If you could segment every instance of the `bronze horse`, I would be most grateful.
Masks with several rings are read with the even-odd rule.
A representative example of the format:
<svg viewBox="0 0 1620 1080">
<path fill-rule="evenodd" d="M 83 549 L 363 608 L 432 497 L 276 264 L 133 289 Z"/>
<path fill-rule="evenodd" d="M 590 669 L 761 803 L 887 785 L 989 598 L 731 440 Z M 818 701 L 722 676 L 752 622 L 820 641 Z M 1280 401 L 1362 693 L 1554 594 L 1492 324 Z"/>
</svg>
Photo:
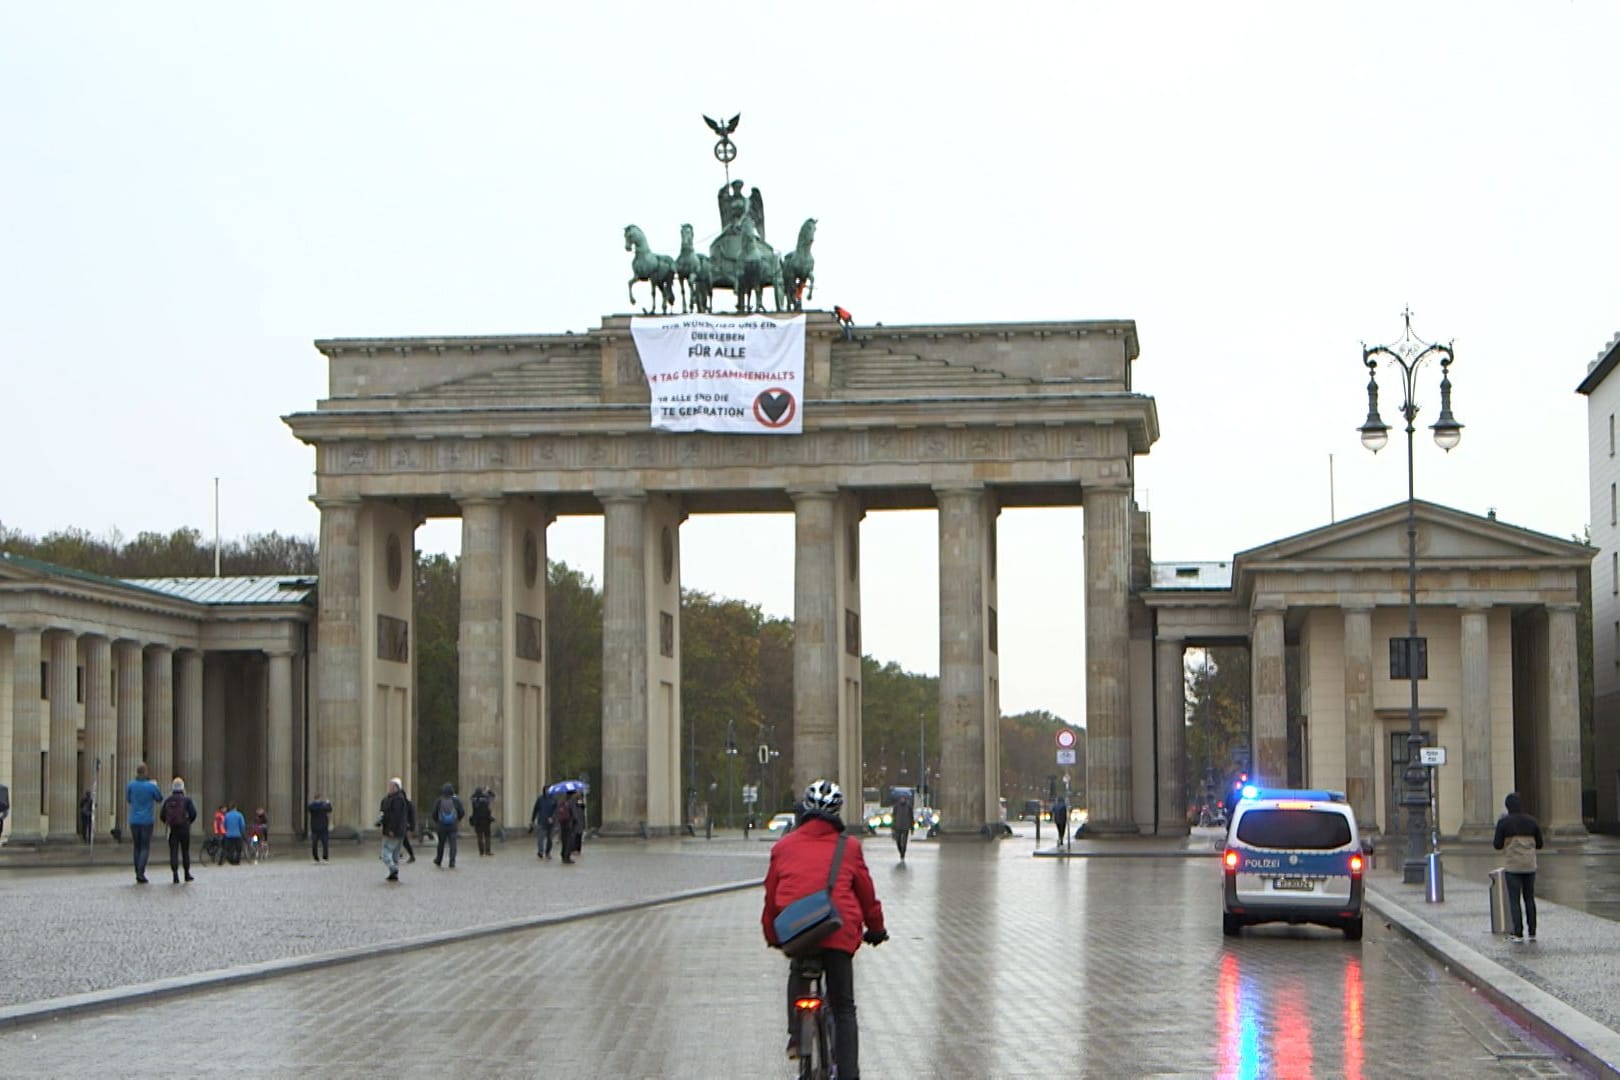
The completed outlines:
<svg viewBox="0 0 1620 1080">
<path fill-rule="evenodd" d="M 709 257 L 694 250 L 693 241 L 693 226 L 684 223 L 680 228 L 682 241 L 681 250 L 675 261 L 675 270 L 680 286 L 683 313 L 695 310 L 700 313 L 710 313 L 712 308 L 711 299 L 713 283 Z"/>
<path fill-rule="evenodd" d="M 652 253 L 643 231 L 637 225 L 627 225 L 624 231 L 625 250 L 634 252 L 632 264 L 633 275 L 628 284 L 629 300 L 635 305 L 634 286 L 637 281 L 648 281 L 653 290 L 652 307 L 644 310 L 646 314 L 653 314 L 656 310 L 661 295 L 663 302 L 663 313 L 668 315 L 674 304 L 675 261 L 668 256 Z"/>
<path fill-rule="evenodd" d="M 816 234 L 817 222 L 815 218 L 807 218 L 801 227 L 796 248 L 782 257 L 782 274 L 786 288 L 787 309 L 791 311 L 803 311 L 803 299 L 813 299 L 814 275 L 814 259 L 810 251 Z"/>
</svg>

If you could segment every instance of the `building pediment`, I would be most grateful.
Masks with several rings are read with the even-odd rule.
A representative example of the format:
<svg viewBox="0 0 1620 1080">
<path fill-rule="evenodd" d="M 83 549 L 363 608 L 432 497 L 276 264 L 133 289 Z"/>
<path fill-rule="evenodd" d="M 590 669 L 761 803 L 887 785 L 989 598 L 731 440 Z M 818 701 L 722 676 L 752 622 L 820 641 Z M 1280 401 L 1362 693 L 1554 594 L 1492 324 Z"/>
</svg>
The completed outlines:
<svg viewBox="0 0 1620 1080">
<path fill-rule="evenodd" d="M 1427 564 L 1474 565 L 1484 568 L 1508 566 L 1586 566 L 1596 551 L 1585 545 L 1431 503 L 1416 502 L 1416 546 L 1418 558 Z M 1406 562 L 1408 555 L 1406 504 L 1401 503 L 1240 553 L 1236 558 L 1237 575 L 1284 567 L 1304 569 L 1380 566 Z"/>
</svg>

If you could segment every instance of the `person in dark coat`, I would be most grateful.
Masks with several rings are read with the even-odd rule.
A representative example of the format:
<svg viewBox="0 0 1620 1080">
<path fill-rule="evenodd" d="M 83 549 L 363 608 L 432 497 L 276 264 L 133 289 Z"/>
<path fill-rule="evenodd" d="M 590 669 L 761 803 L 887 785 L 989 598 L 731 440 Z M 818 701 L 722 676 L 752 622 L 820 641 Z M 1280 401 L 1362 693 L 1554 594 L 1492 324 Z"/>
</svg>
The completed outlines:
<svg viewBox="0 0 1620 1080">
<path fill-rule="evenodd" d="M 0 784 L 0 837 L 3 837 L 4 824 L 10 810 L 9 793 L 8 785 Z"/>
<path fill-rule="evenodd" d="M 307 806 L 312 857 L 316 862 L 329 861 L 330 817 L 333 811 L 333 804 L 318 792 Z"/>
<path fill-rule="evenodd" d="M 480 786 L 475 788 L 471 797 L 471 811 L 469 819 L 475 831 L 480 856 L 492 856 L 491 827 L 493 823 L 492 804 L 495 798 L 493 790 Z"/>
<path fill-rule="evenodd" d="M 452 784 L 445 782 L 433 808 L 433 822 L 437 838 L 437 851 L 434 861 L 435 866 L 442 866 L 448 844 L 449 868 L 454 869 L 456 864 L 458 827 L 460 822 L 466 815 L 465 809 Z"/>
<path fill-rule="evenodd" d="M 93 827 L 93 812 L 94 802 L 92 793 L 87 790 L 82 794 L 78 804 L 79 824 L 79 836 L 81 840 L 88 843 L 90 840 Z"/>
<path fill-rule="evenodd" d="M 177 777 L 172 780 L 171 792 L 162 805 L 160 817 L 168 829 L 169 858 L 174 884 L 180 884 L 182 864 L 185 883 L 191 883 L 194 879 L 190 872 L 190 830 L 198 815 L 197 809 L 193 801 L 186 793 L 183 779 Z"/>
<path fill-rule="evenodd" d="M 1493 839 L 1493 848 L 1504 851 L 1504 869 L 1508 888 L 1511 925 L 1510 941 L 1522 941 L 1527 927 L 1529 940 L 1535 940 L 1537 933 L 1537 914 L 1534 892 L 1537 863 L 1537 851 L 1543 847 L 1543 837 L 1539 824 L 1533 816 L 1523 811 L 1520 796 L 1511 792 L 1505 799 L 1506 814 L 1498 820 Z"/>
<path fill-rule="evenodd" d="M 1068 831 L 1070 814 L 1069 807 L 1065 796 L 1059 795 L 1051 808 L 1051 816 L 1057 837 L 1057 846 L 1063 846 Z"/>
<path fill-rule="evenodd" d="M 531 815 L 530 824 L 536 830 L 537 858 L 550 859 L 553 847 L 553 837 L 555 830 L 554 817 L 557 805 L 557 798 L 547 791 L 543 791 L 536 799 Z"/>
<path fill-rule="evenodd" d="M 388 870 L 387 881 L 397 883 L 399 879 L 399 856 L 403 838 L 409 826 L 409 804 L 403 793 L 401 781 L 397 778 L 389 780 L 387 793 L 381 803 L 379 822 L 382 837 L 381 858 Z"/>
<path fill-rule="evenodd" d="M 894 799 L 891 810 L 892 833 L 901 860 L 905 861 L 909 838 L 915 826 L 913 799 L 909 793 L 902 793 Z"/>
<path fill-rule="evenodd" d="M 552 819 L 558 833 L 558 841 L 561 848 L 561 861 L 567 864 L 572 864 L 577 849 L 576 836 L 581 826 L 579 805 L 575 800 L 572 793 L 563 793 L 558 797 Z"/>
<path fill-rule="evenodd" d="M 853 957 L 863 941 L 874 946 L 888 939 L 884 916 L 858 840 L 848 836 L 831 897 L 843 925 L 820 943 L 818 955 L 822 966 L 824 995 L 835 1016 L 836 1056 L 839 1076 L 858 1077 L 858 1034 L 854 996 Z M 762 924 L 767 944 L 776 947 L 775 917 L 795 901 L 827 888 L 837 843 L 846 830 L 840 814 L 845 800 L 839 785 L 819 779 L 808 786 L 801 802 L 800 823 L 773 846 L 766 880 Z M 799 1050 L 794 1003 L 807 986 L 797 961 L 790 965 L 787 993 L 789 1031 L 788 1056 L 797 1059 Z"/>
<path fill-rule="evenodd" d="M 407 863 L 414 863 L 416 859 L 411 841 L 411 835 L 418 832 L 418 821 L 415 803 L 402 788 L 401 793 L 406 802 L 407 814 L 407 826 L 405 832 L 401 835 L 402 848 L 407 858 Z"/>
</svg>

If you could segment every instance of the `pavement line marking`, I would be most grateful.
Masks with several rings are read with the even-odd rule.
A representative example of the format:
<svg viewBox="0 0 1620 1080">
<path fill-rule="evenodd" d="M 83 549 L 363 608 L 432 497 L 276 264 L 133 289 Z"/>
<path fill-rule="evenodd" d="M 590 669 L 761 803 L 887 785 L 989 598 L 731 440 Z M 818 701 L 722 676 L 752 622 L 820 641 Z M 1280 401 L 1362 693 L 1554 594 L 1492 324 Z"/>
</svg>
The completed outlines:
<svg viewBox="0 0 1620 1080">
<path fill-rule="evenodd" d="M 763 877 L 624 902 L 539 916 L 525 917 L 402 939 L 167 978 L 151 982 L 77 994 L 0 1008 L 0 1031 L 43 1021 L 167 998 L 198 991 L 225 988 L 249 982 L 473 940 L 496 935 L 549 927 L 762 887 Z"/>
<path fill-rule="evenodd" d="M 1364 892 L 1367 903 L 1435 957 L 1445 963 L 1505 1011 L 1587 1067 L 1603 1075 L 1620 1077 L 1620 1034 L 1468 946 L 1372 887 Z"/>
</svg>

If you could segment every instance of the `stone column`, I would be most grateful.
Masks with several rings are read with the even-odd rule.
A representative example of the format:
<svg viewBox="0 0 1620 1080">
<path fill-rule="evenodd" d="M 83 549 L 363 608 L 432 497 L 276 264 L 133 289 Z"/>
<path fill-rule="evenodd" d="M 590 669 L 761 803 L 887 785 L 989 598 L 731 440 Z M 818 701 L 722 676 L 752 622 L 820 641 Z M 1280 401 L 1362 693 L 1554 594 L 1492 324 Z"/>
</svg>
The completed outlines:
<svg viewBox="0 0 1620 1080">
<path fill-rule="evenodd" d="M 838 777 L 838 728 L 840 681 L 837 587 L 835 510 L 837 491 L 832 488 L 790 489 L 795 515 L 794 695 L 793 770 L 791 790 L 800 791 L 814 779 Z"/>
<path fill-rule="evenodd" d="M 647 648 L 644 514 L 647 496 L 639 491 L 598 495 L 604 507 L 604 525 L 602 707 L 603 768 L 601 808 L 603 833 L 610 835 L 638 835 L 647 819 Z"/>
<path fill-rule="evenodd" d="M 1460 616 L 1462 785 L 1462 819 L 1458 834 L 1474 838 L 1494 836 L 1495 808 L 1492 779 L 1492 729 L 1490 679 L 1489 605 L 1477 606 L 1462 607 Z"/>
<path fill-rule="evenodd" d="M 1257 602 L 1253 614 L 1251 673 L 1252 686 L 1254 759 L 1252 774 L 1260 784 L 1285 787 L 1288 781 L 1287 758 L 1287 717 L 1284 608 L 1265 601 Z"/>
<path fill-rule="evenodd" d="M 203 657 L 201 651 L 186 649 L 177 654 L 176 716 L 174 758 L 177 775 L 185 779 L 188 794 L 197 805 L 200 821 L 208 794 L 204 780 L 203 699 Z M 168 778 L 159 779 L 160 786 L 168 793 Z"/>
<path fill-rule="evenodd" d="M 116 749 L 116 730 L 111 691 L 111 641 L 104 636 L 93 635 L 84 638 L 85 673 L 84 677 L 85 719 L 84 755 L 90 784 L 95 792 L 96 810 L 93 826 L 97 844 L 104 839 L 113 822 L 113 802 L 110 798 L 114 791 L 111 770 Z"/>
<path fill-rule="evenodd" d="M 48 790 L 49 836 L 51 841 L 72 842 L 76 838 L 78 794 L 76 689 L 77 679 L 77 638 L 72 632 L 54 631 L 46 635 L 49 658 L 49 765 Z"/>
<path fill-rule="evenodd" d="M 269 792 L 267 810 L 273 828 L 280 834 L 289 835 L 295 831 L 302 820 L 302 808 L 295 806 L 293 798 L 294 784 L 292 769 L 293 729 L 292 722 L 293 710 L 292 651 L 277 650 L 269 652 L 268 675 L 268 742 L 267 765 Z"/>
<path fill-rule="evenodd" d="M 1132 812 L 1129 643 L 1129 612 L 1131 492 L 1125 488 L 1086 489 L 1083 496 L 1084 526 L 1087 745 L 1087 795 L 1090 832 L 1132 834 L 1140 832 Z"/>
<path fill-rule="evenodd" d="M 317 664 L 318 668 L 313 767 L 317 786 L 334 805 L 334 826 L 346 830 L 369 828 L 375 815 L 362 813 L 362 807 L 375 807 L 382 797 L 380 792 L 361 792 L 360 619 L 361 594 L 358 531 L 360 499 L 316 498 L 321 514 Z"/>
<path fill-rule="evenodd" d="M 150 645 L 145 652 L 144 691 L 145 759 L 150 777 L 166 792 L 174 768 L 173 648 L 166 645 Z M 133 776 L 135 763 L 131 763 L 129 773 Z"/>
<path fill-rule="evenodd" d="M 497 499 L 471 498 L 462 500 L 462 544 L 460 564 L 458 779 L 459 789 L 497 783 L 503 779 L 502 653 L 501 501 Z"/>
<path fill-rule="evenodd" d="M 124 784 L 134 776 L 135 766 L 144 759 L 144 652 L 140 642 L 119 639 L 115 646 L 117 690 L 115 707 L 117 732 L 116 761 L 104 768 L 103 789 L 116 814 L 116 826 L 124 838 L 129 835 L 127 817 L 128 807 L 124 797 Z"/>
<path fill-rule="evenodd" d="M 988 500 L 982 486 L 937 489 L 939 539 L 940 707 L 941 832 L 975 835 L 1000 816 L 987 808 L 1000 794 L 986 791 L 985 766 L 987 736 L 985 679 L 986 623 L 984 581 L 987 556 L 984 520 Z"/>
<path fill-rule="evenodd" d="M 1581 809 L 1581 767 L 1579 721 L 1579 688 L 1577 658 L 1577 603 L 1548 604 L 1548 737 L 1551 788 L 1547 820 L 1543 823 L 1552 833 L 1570 837 L 1586 835 Z"/>
<path fill-rule="evenodd" d="M 202 774 L 199 778 L 202 792 L 209 801 L 206 806 L 198 799 L 199 814 L 207 813 L 210 817 L 226 793 L 225 772 L 225 734 L 227 729 L 226 702 L 227 664 L 231 663 L 229 653 L 215 652 L 204 656 L 203 681 L 203 744 L 210 752 L 204 752 Z"/>
<path fill-rule="evenodd" d="M 1157 638 L 1155 670 L 1158 777 L 1157 835 L 1188 836 L 1186 774 L 1186 713 L 1184 659 L 1185 640 L 1179 637 L 1166 636 Z"/>
<path fill-rule="evenodd" d="M 1377 784 L 1374 777 L 1374 742 L 1377 727 L 1374 721 L 1372 689 L 1372 608 L 1368 606 L 1346 606 L 1343 611 L 1344 627 L 1344 742 L 1346 795 L 1363 832 L 1376 832 Z"/>
<path fill-rule="evenodd" d="M 41 794 L 44 777 L 41 769 L 42 723 L 40 668 L 42 655 L 42 631 L 36 628 L 13 628 L 12 730 L 13 750 L 10 792 L 11 808 L 6 822 L 9 842 L 41 840 L 43 833 L 40 811 Z"/>
</svg>

